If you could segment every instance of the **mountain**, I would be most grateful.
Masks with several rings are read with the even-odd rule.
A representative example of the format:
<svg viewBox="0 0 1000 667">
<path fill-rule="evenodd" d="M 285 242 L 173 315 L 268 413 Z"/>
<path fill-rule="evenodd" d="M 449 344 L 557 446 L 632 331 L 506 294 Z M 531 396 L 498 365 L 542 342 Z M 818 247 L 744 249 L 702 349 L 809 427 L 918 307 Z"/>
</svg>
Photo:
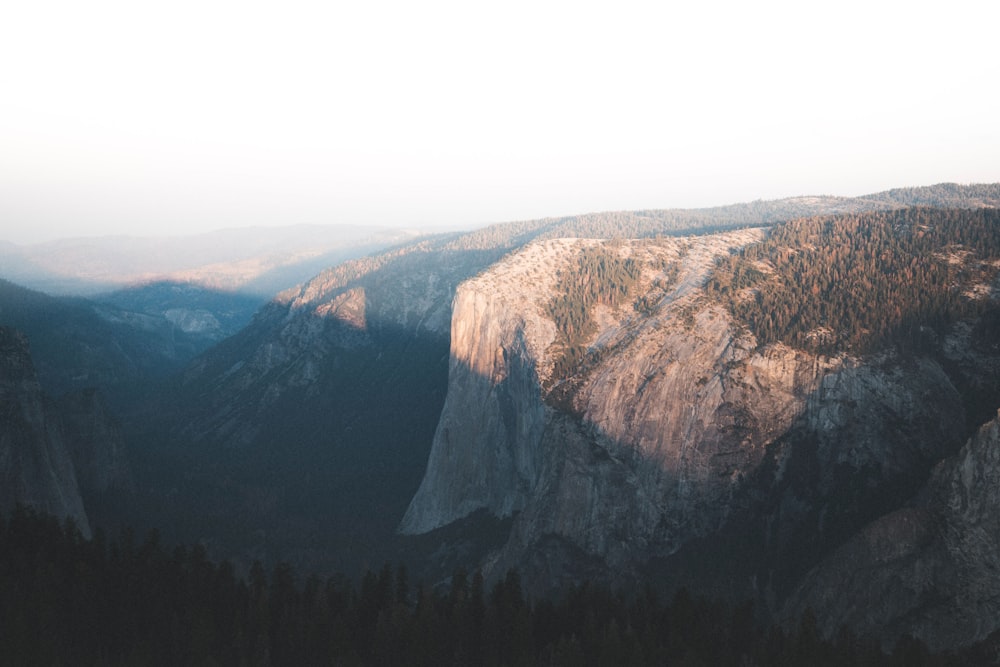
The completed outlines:
<svg viewBox="0 0 1000 667">
<path fill-rule="evenodd" d="M 155 490 L 146 508 L 133 503 L 132 523 L 152 522 L 180 538 L 212 544 L 215 553 L 247 562 L 255 558 L 289 560 L 301 566 L 355 572 L 371 561 L 417 559 L 417 542 L 437 551 L 434 536 L 425 541 L 399 538 L 394 531 L 421 479 L 446 390 L 452 302 L 458 285 L 533 239 L 581 235 L 658 234 L 740 226 L 783 211 L 855 209 L 859 202 L 819 198 L 811 204 L 782 202 L 708 211 L 659 211 L 610 213 L 509 223 L 462 234 L 440 235 L 335 266 L 267 304 L 245 329 L 208 351 L 189 366 L 170 389 L 151 398 L 148 409 L 132 420 L 137 456 L 147 457 L 148 483 Z M 459 529 L 457 550 L 441 555 L 444 570 L 486 546 L 471 546 Z M 498 535 L 491 519 L 471 529 L 491 546 Z"/>
<path fill-rule="evenodd" d="M 52 414 L 35 375 L 25 337 L 14 330 L 0 327 L 0 362 L 2 366 L 0 377 L 0 400 L 4 416 L 0 438 L 0 471 L 3 477 L 3 495 L 0 499 L 0 510 L 7 513 L 18 503 L 34 507 L 54 515 L 73 519 L 84 534 L 89 535 L 90 529 L 79 492 L 73 464 L 56 418 Z"/>
<path fill-rule="evenodd" d="M 411 239 L 416 234 L 406 231 L 348 225 L 297 225 L 279 228 L 236 228 L 189 236 L 157 238 L 133 237 L 106 237 L 67 239 L 23 246 L 7 243 L 0 244 L 0 263 L 3 278 L 49 293 L 89 296 L 133 285 L 164 281 L 183 284 L 194 284 L 210 290 L 242 293 L 265 298 L 306 280 L 330 265 Z"/>
<path fill-rule="evenodd" d="M 1000 414 L 981 427 L 957 453 L 938 464 L 914 502 L 876 519 L 828 556 L 807 575 L 786 604 L 786 615 L 798 617 L 806 608 L 819 609 L 820 632 L 830 638 L 843 626 L 883 637 L 887 645 L 906 633 L 918 637 L 935 650 L 974 644 L 998 636 L 997 595 L 1000 584 L 995 568 L 1000 559 L 1000 496 Z"/>
<path fill-rule="evenodd" d="M 111 488 L 129 489 L 133 483 L 120 427 L 108 414 L 99 396 L 93 391 L 64 396 L 56 403 L 42 391 L 34 370 L 27 338 L 21 333 L 8 327 L 0 327 L 0 411 L 3 415 L 0 426 L 0 511 L 8 513 L 19 503 L 53 515 L 72 519 L 85 536 L 90 536 L 90 525 L 80 491 L 104 492 Z"/>
<path fill-rule="evenodd" d="M 181 369 L 187 362 L 219 340 L 234 326 L 221 312 L 233 312 L 237 322 L 246 317 L 247 300 L 225 295 L 212 295 L 204 290 L 187 286 L 171 286 L 163 289 L 186 296 L 195 295 L 204 301 L 212 300 L 216 315 L 195 304 L 189 306 L 150 312 L 134 311 L 113 304 L 116 299 L 124 305 L 130 305 L 124 295 L 111 296 L 104 303 L 79 297 L 55 297 L 0 279 L 0 325 L 15 327 L 25 333 L 31 341 L 34 361 L 42 387 L 53 396 L 98 386 L 117 411 L 151 389 L 156 382 Z M 210 327 L 197 326 L 207 321 Z M 150 301 L 144 294 L 140 300 Z"/>
<path fill-rule="evenodd" d="M 448 391 L 423 480 L 400 525 L 402 533 L 423 534 L 482 510 L 513 521 L 506 543 L 479 564 L 493 577 L 517 567 L 531 590 L 542 591 L 594 579 L 627 586 L 653 580 L 669 587 L 688 586 L 734 600 L 753 598 L 760 608 L 776 614 L 810 570 L 879 515 L 906 507 L 942 460 L 948 460 L 1000 404 L 1000 211 L 916 208 L 801 219 L 774 227 L 696 237 L 636 240 L 561 239 L 530 244 L 459 287 L 454 304 Z M 830 573 L 790 618 L 809 607 L 833 629 L 859 618 L 828 612 L 821 604 L 841 597 Z M 963 527 L 968 536 L 950 553 L 969 552 L 968 577 L 1000 565 L 990 542 L 977 552 L 966 548 L 978 533 Z M 939 649 L 982 638 L 998 626 L 986 623 L 975 632 L 934 642 Z M 893 621 L 920 605 L 888 609 L 886 600 L 866 599 Z M 892 636 L 887 627 L 852 623 L 860 631 Z M 930 623 L 905 625 L 907 631 L 931 638 Z M 946 595 L 960 608 L 966 600 L 952 587 Z M 830 567 L 842 576 L 848 568 L 835 556 Z M 964 607 L 964 616 L 976 616 L 986 608 Z M 947 560 L 932 567 L 955 573 Z M 884 591 L 894 571 L 879 580 Z M 947 500 L 952 509 L 967 501 Z"/>
<path fill-rule="evenodd" d="M 211 544 L 217 555 L 289 560 L 307 568 L 329 557 L 324 566 L 350 572 L 384 558 L 407 558 L 418 550 L 415 544 L 440 544 L 435 532 L 426 539 L 394 534 L 421 482 L 448 389 L 449 342 L 455 336 L 452 304 L 461 305 L 460 285 L 531 242 L 569 238 L 642 239 L 695 234 L 684 243 L 700 260 L 682 280 L 691 291 L 707 278 L 715 254 L 696 249 L 717 230 L 765 226 L 804 215 L 897 209 L 903 205 L 887 195 L 860 198 L 810 197 L 699 210 L 618 212 L 508 223 L 461 234 L 440 235 L 337 265 L 267 304 L 246 328 L 196 359 L 169 389 L 151 398 L 145 411 L 130 420 L 130 439 L 143 443 L 137 456 L 147 456 L 148 484 L 154 491 L 144 512 L 188 538 Z M 493 522 L 485 508 L 459 523 L 443 527 L 452 545 L 439 553 L 441 563 L 472 562 L 472 555 L 506 540 L 509 518 Z M 551 284 L 554 266 L 541 259 L 525 293 Z M 998 186 L 959 186 L 970 197 L 1000 199 Z M 468 536 L 485 535 L 482 545 Z M 743 231 L 748 240 L 761 232 Z"/>
<path fill-rule="evenodd" d="M 97 494 L 103 520 L 159 528 L 166 539 L 201 543 L 211 556 L 238 563 L 290 561 L 302 571 L 355 573 L 388 560 L 406 562 L 417 579 L 441 583 L 458 565 L 497 581 L 513 566 L 538 596 L 586 579 L 629 589 L 650 582 L 669 591 L 683 586 L 734 601 L 752 598 L 761 614 L 777 617 L 800 599 L 824 599 L 804 588 L 828 557 L 879 518 L 910 506 L 941 462 L 951 459 L 1000 405 L 996 313 L 1000 185 L 943 185 L 850 198 L 806 197 L 690 211 L 615 212 L 496 225 L 472 232 L 428 237 L 336 264 L 264 304 L 246 326 L 185 362 L 182 370 L 130 403 L 122 414 L 138 492 L 120 503 L 115 489 Z M 174 284 L 113 307 L 148 307 L 157 323 L 187 298 Z M 215 326 L 194 307 L 188 309 L 192 333 Z"/>
<path fill-rule="evenodd" d="M 126 312 L 143 314 L 161 319 L 183 334 L 201 343 L 197 348 L 198 354 L 221 340 L 238 332 L 248 324 L 254 315 L 265 303 L 264 299 L 243 293 L 214 290 L 192 283 L 161 281 L 136 285 L 111 292 L 92 296 L 91 300 Z"/>
<path fill-rule="evenodd" d="M 160 516 L 186 538 L 205 541 L 219 552 L 241 560 L 287 559 L 307 567 L 356 572 L 361 563 L 393 557 L 394 527 L 418 484 L 446 386 L 450 305 L 455 285 L 500 257 L 502 250 L 458 250 L 447 235 L 377 256 L 338 265 L 268 303 L 246 328 L 193 361 L 165 395 L 155 396 L 135 440 L 143 443 L 159 500 L 146 512 Z"/>
</svg>

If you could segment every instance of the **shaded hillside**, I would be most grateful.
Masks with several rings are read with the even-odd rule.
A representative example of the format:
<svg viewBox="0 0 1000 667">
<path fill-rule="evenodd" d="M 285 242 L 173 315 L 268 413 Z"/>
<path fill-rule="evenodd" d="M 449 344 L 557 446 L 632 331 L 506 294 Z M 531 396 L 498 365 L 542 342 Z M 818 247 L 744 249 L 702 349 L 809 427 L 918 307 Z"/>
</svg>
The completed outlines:
<svg viewBox="0 0 1000 667">
<path fill-rule="evenodd" d="M 135 439 L 147 443 L 149 483 L 156 489 L 149 508 L 169 535 L 207 542 L 217 555 L 231 556 L 241 561 L 290 559 L 307 569 L 357 571 L 362 564 L 391 555 L 394 525 L 417 486 L 446 386 L 449 307 L 455 284 L 498 257 L 498 251 L 458 252 L 445 249 L 450 237 L 337 266 L 263 308 L 248 327 L 196 360 L 168 391 L 150 403 L 150 415 L 136 431 Z"/>
<path fill-rule="evenodd" d="M 19 332 L 8 327 L 0 327 L 0 454 L 0 516 L 9 513 L 19 503 L 59 517 L 73 519 L 85 534 L 90 535 L 90 529 L 80 493 L 69 446 L 53 405 L 41 390 L 32 363 L 27 339 Z"/>
<path fill-rule="evenodd" d="M 131 532 L 88 540 L 49 517 L 21 509 L 7 521 L 0 517 L 0 627 L 0 652 L 10 664 L 176 665 L 180 664 L 469 666 L 484 665 L 578 665 L 586 667 L 688 664 L 741 667 L 747 665 L 985 665 L 993 648 L 989 643 L 958 653 L 932 653 L 921 642 L 904 637 L 884 653 L 877 643 L 844 631 L 829 640 L 821 636 L 814 615 L 805 612 L 790 631 L 758 621 L 751 604 L 732 606 L 681 591 L 667 601 L 648 589 L 630 598 L 588 583 L 552 600 L 538 599 L 513 570 L 492 586 L 479 574 L 456 570 L 447 584 L 433 589 L 401 566 L 367 570 L 356 585 L 341 576 L 304 578 L 285 563 L 266 570 L 256 563 L 246 578 L 236 575 L 230 562 L 212 563 L 202 547 L 165 548 L 154 532 L 138 543 Z"/>
<path fill-rule="evenodd" d="M 184 283 L 162 281 L 137 285 L 92 297 L 92 301 L 110 305 L 122 310 L 162 318 L 200 345 L 199 353 L 220 340 L 236 333 L 247 325 L 256 311 L 266 302 L 263 298 L 239 292 L 211 290 L 194 283 Z"/>
<path fill-rule="evenodd" d="M 100 388 L 116 410 L 120 410 L 137 396 L 149 390 L 152 384 L 179 370 L 183 365 L 218 339 L 197 330 L 185 331 L 181 322 L 173 322 L 163 314 L 150 314 L 76 297 L 53 297 L 0 279 L 0 325 L 16 327 L 30 338 L 39 380 L 46 391 L 54 395 L 92 387 Z"/>
<path fill-rule="evenodd" d="M 1000 414 L 982 426 L 956 455 L 937 465 L 923 490 L 914 501 L 873 521 L 826 558 L 806 576 L 789 601 L 784 614 L 792 619 L 808 606 L 817 612 L 820 634 L 830 638 L 843 626 L 861 634 L 873 634 L 889 644 L 905 633 L 918 637 L 934 648 L 969 645 L 997 634 L 1000 546 Z M 994 644 L 994 660 L 1000 656 Z"/>
<path fill-rule="evenodd" d="M 499 224 L 464 234 L 439 235 L 334 266 L 264 306 L 244 330 L 216 346 L 189 365 L 175 384 L 150 400 L 147 410 L 132 417 L 130 432 L 150 457 L 145 468 L 151 516 L 162 517 L 163 528 L 191 540 L 205 540 L 219 556 L 288 558 L 305 567 L 324 559 L 349 572 L 397 547 L 394 530 L 421 478 L 446 391 L 452 302 L 458 285 L 533 240 L 566 237 L 651 237 L 682 232 L 703 234 L 716 229 L 765 225 L 801 215 L 886 208 L 897 204 L 868 198 L 811 197 L 691 211 L 621 212 Z M 674 286 L 666 272 L 654 292 L 636 293 L 637 312 L 648 317 Z M 696 287 L 691 276 L 702 275 L 708 264 L 681 282 L 685 292 Z"/>
<path fill-rule="evenodd" d="M 0 515 L 7 513 L 19 504 L 74 521 L 81 531 L 89 535 L 90 527 L 82 494 L 89 492 L 102 493 L 114 488 L 126 493 L 132 490 L 131 472 L 119 424 L 110 417 L 100 396 L 94 391 L 74 392 L 53 400 L 42 390 L 35 371 L 27 337 L 11 327 L 0 326 Z"/>
</svg>

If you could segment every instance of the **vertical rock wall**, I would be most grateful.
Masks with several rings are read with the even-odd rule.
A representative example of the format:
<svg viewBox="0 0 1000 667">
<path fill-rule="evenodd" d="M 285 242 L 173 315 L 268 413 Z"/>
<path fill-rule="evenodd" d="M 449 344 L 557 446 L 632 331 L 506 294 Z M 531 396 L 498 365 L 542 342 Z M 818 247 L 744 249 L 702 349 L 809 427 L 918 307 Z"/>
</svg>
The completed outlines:
<svg viewBox="0 0 1000 667">
<path fill-rule="evenodd" d="M 0 327 L 0 510 L 9 512 L 18 502 L 56 516 L 72 518 L 84 534 L 89 536 L 90 528 L 80 495 L 72 459 L 56 413 L 41 391 L 30 356 L 27 339 L 20 333 L 10 328 Z"/>
<path fill-rule="evenodd" d="M 546 420 L 546 408 L 543 402 L 535 360 L 537 351 L 531 349 L 526 330 L 531 327 L 522 314 L 508 310 L 501 296 L 470 288 L 459 290 L 454 302 L 448 394 L 435 435 L 433 448 L 425 477 L 402 522 L 401 531 L 405 533 L 422 533 L 454 521 L 482 508 L 504 518 L 523 508 L 538 479 L 541 452 L 540 443 Z"/>
<path fill-rule="evenodd" d="M 579 248 L 602 241 L 567 239 L 533 243 L 458 288 L 453 311 L 449 387 L 425 476 L 400 526 L 403 533 L 423 533 L 484 509 L 498 516 L 517 514 L 508 544 L 495 558 L 494 567 L 540 567 L 539 580 L 558 571 L 557 557 L 543 553 L 554 540 L 573 553 L 598 559 L 619 575 L 649 558 L 669 556 L 694 539 L 717 534 L 755 497 L 772 512 L 768 549 L 799 549 L 792 542 L 805 537 L 823 545 L 871 514 L 868 504 L 881 498 L 880 484 L 897 485 L 925 469 L 929 462 L 957 449 L 952 426 L 965 420 L 961 399 L 940 366 L 929 360 L 874 364 L 845 356 L 828 358 L 776 345 L 760 350 L 752 336 L 735 328 L 726 312 L 706 299 L 702 287 L 718 258 L 760 237 L 757 229 L 690 239 L 611 243 L 607 246 L 645 266 L 637 291 L 646 296 L 643 307 L 595 308 L 591 358 L 570 378 L 551 377 L 559 347 L 556 328 L 546 313 L 560 267 L 572 266 Z M 548 391 L 560 391 L 558 403 L 547 402 Z"/>
</svg>

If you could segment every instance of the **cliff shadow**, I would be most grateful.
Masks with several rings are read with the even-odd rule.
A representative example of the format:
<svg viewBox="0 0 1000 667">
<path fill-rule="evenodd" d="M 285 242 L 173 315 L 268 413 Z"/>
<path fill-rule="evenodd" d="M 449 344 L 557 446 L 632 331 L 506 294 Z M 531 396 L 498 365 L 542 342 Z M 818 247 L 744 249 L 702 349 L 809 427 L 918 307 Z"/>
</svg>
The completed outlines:
<svg viewBox="0 0 1000 667">
<path fill-rule="evenodd" d="M 754 431 L 754 412 L 723 403 L 716 415 L 726 422 L 726 440 L 714 443 L 709 459 L 719 463 L 718 478 L 682 479 L 683 475 L 582 417 L 582 410 L 565 410 L 570 393 L 555 394 L 556 401 L 548 404 L 529 360 L 507 348 L 494 357 L 505 370 L 485 372 L 452 357 L 450 386 L 425 479 L 404 520 L 404 532 L 426 532 L 448 526 L 477 511 L 513 519 L 507 544 L 487 560 L 498 577 L 506 567 L 518 567 L 533 590 L 558 589 L 590 578 L 637 589 L 649 581 L 666 590 L 688 587 L 728 599 L 756 598 L 764 608 L 773 608 L 811 568 L 871 521 L 912 501 L 939 460 L 956 452 L 974 428 L 982 386 L 935 359 L 920 357 L 872 364 L 857 378 L 842 381 L 854 388 L 832 390 L 821 383 L 801 399 L 805 408 L 787 428 L 770 439 L 752 467 L 733 478 L 734 451 Z M 690 502 L 691 512 L 671 515 L 672 502 Z M 886 384 L 884 395 L 870 377 L 881 377 Z M 1000 393 L 994 385 L 991 399 L 1000 405 Z M 659 522 L 649 514 L 664 513 Z"/>
<path fill-rule="evenodd" d="M 170 541 L 204 543 L 215 558 L 229 558 L 239 563 L 289 561 L 304 572 L 356 574 L 389 560 L 422 566 L 427 548 L 401 538 L 394 531 L 422 478 L 447 389 L 450 310 L 455 284 L 497 259 L 498 250 L 481 251 L 435 251 L 388 266 L 358 264 L 330 269 L 292 296 L 267 303 L 244 329 L 207 350 L 146 400 L 129 422 L 129 439 L 138 451 L 141 497 L 126 506 L 109 497 L 105 503 L 108 519 L 156 528 Z"/>
</svg>

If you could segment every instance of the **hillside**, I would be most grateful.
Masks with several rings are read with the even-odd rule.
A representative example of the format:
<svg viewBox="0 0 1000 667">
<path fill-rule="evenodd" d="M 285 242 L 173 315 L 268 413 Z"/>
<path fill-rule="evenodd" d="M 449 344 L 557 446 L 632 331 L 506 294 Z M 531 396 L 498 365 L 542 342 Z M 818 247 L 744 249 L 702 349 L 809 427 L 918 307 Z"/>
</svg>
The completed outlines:
<svg viewBox="0 0 1000 667">
<path fill-rule="evenodd" d="M 443 582 L 456 567 L 481 568 L 491 583 L 515 565 L 538 595 L 590 579 L 629 589 L 647 581 L 669 590 L 684 584 L 730 600 L 754 599 L 761 613 L 775 614 L 812 568 L 874 519 L 900 508 L 924 486 L 934 465 L 952 456 L 1000 404 L 995 296 L 995 213 L 1000 187 L 943 185 L 854 198 L 808 197 L 691 211 L 617 212 L 501 224 L 463 234 L 437 235 L 336 264 L 266 303 L 242 329 L 200 353 L 166 383 L 154 383 L 122 416 L 136 459 L 136 495 L 124 498 L 115 490 L 94 496 L 98 524 L 157 527 L 167 541 L 200 542 L 212 558 L 231 558 L 242 572 L 258 559 L 268 568 L 287 560 L 303 571 L 355 575 L 376 562 L 402 561 L 423 581 Z M 185 292 L 165 285 L 142 296 L 163 319 Z M 178 319 L 196 327 L 210 319 Z"/>
<path fill-rule="evenodd" d="M 734 319 L 748 326 L 762 346 L 778 342 L 813 351 L 870 353 L 888 345 L 916 347 L 933 331 L 940 335 L 952 321 L 983 315 L 991 301 L 987 297 L 996 295 L 996 277 L 1000 264 L 1000 212 L 996 209 L 963 210 L 917 208 L 874 214 L 801 219 L 776 228 L 765 241 L 723 261 L 708 285 L 707 296 L 726 305 Z"/>
<path fill-rule="evenodd" d="M 1000 349 L 996 347 L 998 245 L 996 210 L 907 210 L 803 219 L 772 228 L 684 238 L 624 241 L 574 240 L 535 241 L 459 287 L 454 306 L 448 391 L 423 482 L 400 525 L 404 533 L 423 534 L 481 511 L 513 521 L 506 544 L 481 563 L 494 576 L 516 565 L 533 590 L 563 587 L 586 578 L 635 585 L 653 578 L 665 586 L 692 585 L 737 599 L 748 597 L 774 613 L 813 565 L 879 515 L 901 507 L 922 488 L 936 463 L 956 454 L 969 435 L 1000 406 Z M 777 304 L 784 304 L 799 328 L 758 328 L 760 312 L 783 321 Z M 837 336 L 818 340 L 814 331 L 824 324 Z"/>
<path fill-rule="evenodd" d="M 452 305 L 458 285 L 534 240 L 589 237 L 618 238 L 710 233 L 720 228 L 759 227 L 799 215 L 888 208 L 894 204 L 869 198 L 814 197 L 687 211 L 616 212 L 500 224 L 463 234 L 440 235 L 334 266 L 264 306 L 247 328 L 219 344 L 191 364 L 177 382 L 149 399 L 146 409 L 130 419 L 132 436 L 149 455 L 147 485 L 155 490 L 142 513 L 136 505 L 133 521 L 152 521 L 186 539 L 210 542 L 218 555 L 289 559 L 301 565 L 356 571 L 361 564 L 390 555 L 415 553 L 415 547 L 400 543 L 394 532 L 421 480 L 446 394 Z M 697 285 L 709 266 L 702 264 L 697 277 L 682 283 L 687 290 Z M 470 527 L 471 532 L 494 535 L 492 526 Z M 538 266 L 538 280 L 546 281 L 548 265 Z M 564 356 L 571 367 L 576 363 L 570 350 Z"/>
<path fill-rule="evenodd" d="M 73 392 L 55 400 L 43 391 L 35 371 L 29 341 L 23 333 L 6 326 L 0 326 L 0 478 L 0 514 L 8 514 L 19 504 L 72 522 L 85 535 L 90 536 L 90 524 L 82 495 L 89 493 L 103 493 L 111 489 L 127 492 L 132 490 L 131 470 L 120 426 L 109 414 L 102 398 L 94 391 Z"/>
<path fill-rule="evenodd" d="M 46 390 L 56 394 L 98 386 L 119 410 L 215 344 L 243 329 L 265 302 L 261 298 L 238 293 L 213 290 L 190 283 L 159 282 L 139 285 L 89 297 L 54 296 L 24 287 L 0 278 L 0 325 L 13 326 L 25 332 L 31 340 L 40 379 Z"/>
<path fill-rule="evenodd" d="M 65 239 L 30 245 L 0 244 L 0 277 L 53 294 L 92 295 L 138 284 L 163 281 L 197 285 L 205 289 L 250 294 L 263 299 L 306 280 L 328 266 L 412 239 L 414 234 L 406 231 L 346 225 L 299 225 L 285 228 L 235 228 L 196 235 L 158 238 L 130 237 L 108 237 Z"/>
</svg>

